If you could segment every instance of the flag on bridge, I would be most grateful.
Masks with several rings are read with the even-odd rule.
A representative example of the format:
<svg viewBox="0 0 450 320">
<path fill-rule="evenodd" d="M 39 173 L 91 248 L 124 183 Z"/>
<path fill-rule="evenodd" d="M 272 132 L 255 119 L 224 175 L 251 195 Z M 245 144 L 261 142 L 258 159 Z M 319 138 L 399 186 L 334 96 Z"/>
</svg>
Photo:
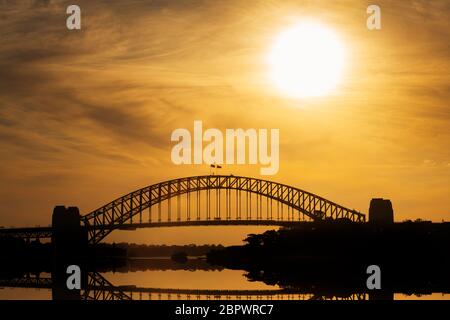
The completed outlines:
<svg viewBox="0 0 450 320">
<path fill-rule="evenodd" d="M 223 167 L 221 165 L 211 164 L 210 167 L 213 168 L 217 169 L 221 169 Z M 212 175 L 214 175 L 214 171 L 213 169 Z M 211 175 L 211 172 L 210 173 Z"/>
</svg>

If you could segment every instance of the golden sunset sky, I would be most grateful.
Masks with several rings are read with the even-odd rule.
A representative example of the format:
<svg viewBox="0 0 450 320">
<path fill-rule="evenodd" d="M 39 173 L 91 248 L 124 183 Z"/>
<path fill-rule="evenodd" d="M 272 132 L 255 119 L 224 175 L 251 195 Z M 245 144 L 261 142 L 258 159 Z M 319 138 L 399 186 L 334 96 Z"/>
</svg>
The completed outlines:
<svg viewBox="0 0 450 320">
<path fill-rule="evenodd" d="M 263 178 L 285 183 L 317 194 L 343 205 L 367 213 L 370 199 L 377 196 L 392 199 L 396 221 L 420 218 L 433 221 L 450 220 L 450 46 L 450 1 L 375 1 L 326 0 L 294 1 L 256 0 L 174 1 L 104 0 L 50 1 L 1 1 L 0 6 L 0 226 L 49 225 L 54 204 L 78 205 L 83 215 L 126 193 L 148 185 L 178 177 L 209 174 L 209 166 L 177 166 L 171 163 L 171 132 L 179 127 L 192 130 L 193 120 L 202 120 L 205 128 L 280 128 L 280 170 L 276 175 Z M 311 98 L 294 98 L 283 95 L 268 78 L 267 56 L 278 35 L 291 26 L 306 19 L 318 21 L 338 34 L 346 51 L 346 64 L 341 82 L 329 95 Z M 242 238 L 243 233 L 256 229 L 227 228 L 219 238 L 216 228 L 143 230 L 124 234 L 123 239 L 138 242 L 162 240 L 166 243 L 194 242 L 200 229 L 202 236 L 198 242 L 218 242 Z M 75 3 L 81 7 L 82 30 L 70 31 L 66 28 L 66 7 Z M 366 7 L 371 4 L 380 5 L 382 12 L 382 30 L 368 31 Z M 260 165 L 223 167 L 222 173 L 259 177 Z"/>
</svg>

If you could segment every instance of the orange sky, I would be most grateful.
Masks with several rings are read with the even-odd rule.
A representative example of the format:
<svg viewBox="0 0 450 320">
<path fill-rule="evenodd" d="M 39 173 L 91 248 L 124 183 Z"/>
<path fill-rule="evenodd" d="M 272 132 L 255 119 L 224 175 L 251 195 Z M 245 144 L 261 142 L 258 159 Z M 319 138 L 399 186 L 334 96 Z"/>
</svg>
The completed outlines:
<svg viewBox="0 0 450 320">
<path fill-rule="evenodd" d="M 369 31 L 366 27 L 366 8 L 370 1 L 192 1 L 76 1 L 82 12 L 82 31 L 68 31 L 65 25 L 67 1 L 4 1 L 0 3 L 0 157 L 0 225 L 48 225 L 54 204 L 78 205 L 82 213 L 88 213 L 119 196 L 143 186 L 178 177 L 210 173 L 207 166 L 174 166 L 170 159 L 172 130 L 192 127 L 194 120 L 202 120 L 205 128 L 280 128 L 280 169 L 277 175 L 268 178 L 310 191 L 348 207 L 367 212 L 371 197 L 390 198 L 393 202 L 396 220 L 413 219 L 449 220 L 450 144 L 449 22 L 450 6 L 448 1 L 376 1 L 382 10 L 382 31 Z M 268 78 L 267 55 L 276 36 L 292 24 L 307 18 L 316 20 L 333 29 L 341 38 L 348 54 L 344 76 L 338 88 L 330 96 L 308 99 L 289 99 L 278 92 Z M 174 243 L 196 240 L 200 231 L 205 242 L 217 240 L 218 231 L 207 229 L 199 231 L 161 229 L 126 233 L 123 238 L 142 242 L 162 238 Z M 224 167 L 223 174 L 259 176 L 258 166 Z M 219 234 L 238 233 L 232 239 L 240 239 L 248 230 L 225 231 Z"/>
</svg>

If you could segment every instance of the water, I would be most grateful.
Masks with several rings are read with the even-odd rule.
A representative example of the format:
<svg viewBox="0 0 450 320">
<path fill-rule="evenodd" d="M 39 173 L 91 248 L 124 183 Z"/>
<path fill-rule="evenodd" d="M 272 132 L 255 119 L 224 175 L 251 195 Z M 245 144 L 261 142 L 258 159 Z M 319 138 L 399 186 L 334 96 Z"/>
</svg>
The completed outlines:
<svg viewBox="0 0 450 320">
<path fill-rule="evenodd" d="M 246 276 L 247 272 L 239 270 L 231 270 L 209 265 L 204 260 L 191 259 L 185 264 L 176 263 L 166 258 L 128 260 L 124 265 L 117 267 L 89 272 L 91 278 L 97 275 L 99 279 L 106 280 L 108 289 L 104 285 L 96 292 L 120 292 L 128 298 L 141 300 L 212 299 L 247 299 L 304 300 L 321 298 L 330 299 L 369 299 L 368 293 L 335 295 L 331 293 L 327 295 L 309 292 L 299 289 L 287 291 L 277 285 L 273 285 L 258 281 L 250 281 Z M 22 288 L 25 277 L 21 277 L 22 282 L 14 288 L 3 282 L 0 291 L 0 300 L 50 300 L 58 295 L 53 283 L 53 288 Z M 410 295 L 403 293 L 394 293 L 393 300 L 450 300 L 450 294 L 440 293 L 434 293 L 418 295 Z M 53 277 L 49 272 L 40 272 L 39 278 L 42 283 Z M 37 283 L 35 274 L 29 274 L 28 282 L 33 284 Z M 82 299 L 86 291 L 82 290 L 78 293 Z M 88 295 L 93 295 L 95 291 L 91 289 Z M 106 296 L 100 296 L 101 300 Z"/>
</svg>

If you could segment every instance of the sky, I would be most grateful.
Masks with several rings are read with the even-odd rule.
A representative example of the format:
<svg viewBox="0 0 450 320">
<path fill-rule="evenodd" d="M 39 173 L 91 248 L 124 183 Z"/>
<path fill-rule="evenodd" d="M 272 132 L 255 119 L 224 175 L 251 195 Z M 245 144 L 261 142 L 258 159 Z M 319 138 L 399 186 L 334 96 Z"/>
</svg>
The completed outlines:
<svg viewBox="0 0 450 320">
<path fill-rule="evenodd" d="M 174 165 L 171 160 L 171 132 L 178 128 L 192 129 L 194 120 L 201 120 L 207 128 L 276 128 L 280 130 L 280 167 L 277 174 L 266 178 L 304 189 L 346 206 L 367 213 L 370 199 L 376 197 L 392 199 L 396 221 L 419 218 L 436 221 L 450 220 L 450 108 L 449 104 L 450 90 L 450 2 L 443 0 L 376 1 L 382 12 L 382 30 L 370 31 L 366 26 L 368 1 L 313 1 L 237 0 L 195 1 L 122 1 L 0 0 L 0 226 L 49 225 L 53 208 L 57 204 L 78 206 L 83 215 L 126 193 L 148 185 L 178 177 L 209 174 L 208 165 Z M 326 96 L 302 99 L 284 96 L 269 79 L 267 57 L 277 36 L 291 26 L 307 19 L 318 21 L 338 33 L 347 53 L 344 74 L 336 90 Z M 164 240 L 170 244 L 198 240 L 198 230 L 176 228 L 125 233 L 122 239 L 139 242 Z M 249 228 L 227 229 L 227 238 L 218 237 L 215 228 L 203 228 L 200 242 L 224 242 L 242 238 Z M 75 3 L 81 7 L 81 30 L 66 29 L 66 7 Z M 259 164 L 223 167 L 222 173 L 260 177 Z"/>
</svg>

